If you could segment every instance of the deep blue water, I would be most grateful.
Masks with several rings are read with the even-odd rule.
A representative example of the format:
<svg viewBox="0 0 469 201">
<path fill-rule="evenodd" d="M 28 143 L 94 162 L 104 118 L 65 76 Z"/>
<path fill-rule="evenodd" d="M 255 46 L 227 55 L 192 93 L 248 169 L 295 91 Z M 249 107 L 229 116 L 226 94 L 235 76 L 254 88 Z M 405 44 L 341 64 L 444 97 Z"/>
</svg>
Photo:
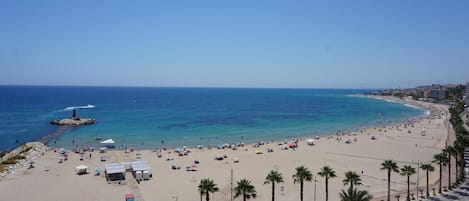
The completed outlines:
<svg viewBox="0 0 469 201">
<path fill-rule="evenodd" d="M 52 138 L 51 143 L 56 142 L 56 146 L 73 147 L 72 142 L 79 144 L 96 145 L 95 136 L 114 139 L 119 144 L 146 148 L 160 146 L 162 139 L 167 146 L 196 145 L 203 145 L 220 143 L 251 142 L 259 140 L 282 139 L 291 136 L 305 136 L 329 134 L 342 130 L 365 127 L 395 121 L 400 121 L 422 115 L 423 111 L 395 103 L 372 99 L 345 96 L 345 94 L 366 92 L 362 90 L 298 89 L 246 89 L 212 88 L 160 88 L 138 87 L 66 87 L 32 86 L 0 86 L 0 150 L 15 147 L 17 139 L 20 143 L 40 139 L 57 131 L 61 127 L 49 124 L 50 120 L 71 116 L 71 111 L 63 111 L 65 107 L 91 104 L 97 106 L 93 109 L 79 109 L 78 114 L 83 117 L 92 117 L 98 120 L 98 124 L 67 129 L 57 137 Z"/>
</svg>

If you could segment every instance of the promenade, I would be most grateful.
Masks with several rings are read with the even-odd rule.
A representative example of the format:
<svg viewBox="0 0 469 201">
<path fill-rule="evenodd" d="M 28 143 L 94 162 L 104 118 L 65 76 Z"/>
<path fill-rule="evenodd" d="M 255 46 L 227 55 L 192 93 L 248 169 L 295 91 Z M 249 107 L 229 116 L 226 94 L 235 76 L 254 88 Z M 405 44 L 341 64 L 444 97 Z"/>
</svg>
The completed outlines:
<svg viewBox="0 0 469 201">
<path fill-rule="evenodd" d="M 441 195 L 435 196 L 427 199 L 423 199 L 423 201 L 452 201 L 456 200 L 461 201 L 469 201 L 469 178 L 468 180 L 469 172 L 466 170 L 469 170 L 469 148 L 466 148 L 464 155 L 464 156 L 466 163 L 465 168 L 465 172 L 466 178 L 463 184 L 451 191 L 447 192 L 445 192 Z"/>
</svg>

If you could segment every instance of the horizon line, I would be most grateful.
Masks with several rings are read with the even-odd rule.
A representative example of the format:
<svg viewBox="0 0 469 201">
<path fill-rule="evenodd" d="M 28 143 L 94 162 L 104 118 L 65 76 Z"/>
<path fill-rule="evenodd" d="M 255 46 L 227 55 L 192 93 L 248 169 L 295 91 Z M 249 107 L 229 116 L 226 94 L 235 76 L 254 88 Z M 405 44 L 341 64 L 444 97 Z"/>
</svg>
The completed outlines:
<svg viewBox="0 0 469 201">
<path fill-rule="evenodd" d="M 10 86 L 11 87 L 99 87 L 120 88 L 118 87 L 127 88 L 199 88 L 204 89 L 202 88 L 209 89 L 211 88 L 216 89 L 316 89 L 339 90 L 377 90 L 392 89 L 390 88 L 337 88 L 327 87 L 323 88 L 315 87 L 250 87 L 222 86 L 221 87 L 215 86 L 160 86 L 138 85 L 59 85 L 35 84 L 37 85 L 29 84 L 0 84 L 0 87 Z"/>
</svg>

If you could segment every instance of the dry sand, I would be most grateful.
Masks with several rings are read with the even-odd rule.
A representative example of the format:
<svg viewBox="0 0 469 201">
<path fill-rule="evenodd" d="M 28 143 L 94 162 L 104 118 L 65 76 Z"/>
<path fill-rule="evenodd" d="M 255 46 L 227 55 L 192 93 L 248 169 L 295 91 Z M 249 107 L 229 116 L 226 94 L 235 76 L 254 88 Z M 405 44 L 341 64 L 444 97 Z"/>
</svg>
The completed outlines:
<svg viewBox="0 0 469 201">
<path fill-rule="evenodd" d="M 57 163 L 61 156 L 50 149 L 35 160 L 35 168 L 22 167 L 0 180 L 0 192 L 1 200 L 72 201 L 78 200 L 97 201 L 123 200 L 126 193 L 136 193 L 136 201 L 146 200 L 161 201 L 177 200 L 182 201 L 195 201 L 200 199 L 197 189 L 197 185 L 201 178 L 212 178 L 221 190 L 211 196 L 211 200 L 221 201 L 230 200 L 230 174 L 233 169 L 234 181 L 245 178 L 252 180 L 257 190 L 257 200 L 264 201 L 271 200 L 271 184 L 264 184 L 265 177 L 270 170 L 277 170 L 283 174 L 285 182 L 277 185 L 276 192 L 277 200 L 299 200 L 300 185 L 293 183 L 292 177 L 296 167 L 303 165 L 316 175 L 322 166 L 328 165 L 335 169 L 338 177 L 329 180 L 329 201 L 339 200 L 339 191 L 346 188 L 343 184 L 344 172 L 351 170 L 358 172 L 361 176 L 363 185 L 359 187 L 372 193 L 376 198 L 386 194 L 386 171 L 380 171 L 380 163 L 386 159 L 392 159 L 402 166 L 409 163 L 416 167 L 416 161 L 429 163 L 432 159 L 433 155 L 441 151 L 445 144 L 447 132 L 445 124 L 448 117 L 447 106 L 409 101 L 413 104 L 433 111 L 431 116 L 417 120 L 404 129 L 404 124 L 396 125 L 389 125 L 357 131 L 356 135 L 343 134 L 338 142 L 336 135 L 322 137 L 316 141 L 314 146 L 307 146 L 306 141 L 301 140 L 297 149 L 281 150 L 277 142 L 266 144 L 260 147 L 264 154 L 256 154 L 253 145 L 247 145 L 236 150 L 226 149 L 191 149 L 189 156 L 179 156 L 173 152 L 163 151 L 163 156 L 159 159 L 152 150 L 138 150 L 143 156 L 142 160 L 148 161 L 152 167 L 153 179 L 137 184 L 129 172 L 126 176 L 126 181 L 120 184 L 116 182 L 108 183 L 103 175 L 95 176 L 93 171 L 97 168 L 104 170 L 104 163 L 136 160 L 135 155 L 137 151 L 128 154 L 118 150 L 106 152 L 107 162 L 102 162 L 98 159 L 100 154 L 95 151 L 90 159 L 88 152 L 82 162 L 79 154 L 70 153 L 68 161 Z M 393 173 L 392 192 L 397 193 L 404 192 L 406 188 L 406 177 Z M 325 194 L 324 178 L 316 176 L 316 200 L 324 200 Z M 305 200 L 313 200 L 315 182 L 305 182 Z M 75 167 L 81 164 L 89 166 L 90 175 L 75 175 Z M 185 166 L 193 164 L 193 160 L 200 160 L 197 172 L 185 172 Z M 227 158 L 221 161 L 214 160 L 216 154 L 226 154 Z M 424 172 L 420 170 L 420 187 L 425 184 Z M 436 183 L 438 174 L 436 170 L 431 176 L 431 183 Z M 171 164 L 181 165 L 181 170 L 171 170 Z M 234 156 L 240 159 L 240 163 L 233 163 Z M 412 185 L 415 186 L 416 174 L 412 179 Z M 167 156 L 172 156 L 175 160 L 167 161 Z M 267 147 L 273 149 L 272 153 L 266 152 Z M 352 140 L 351 145 L 344 142 L 348 139 Z M 422 136 L 421 132 L 424 127 L 426 136 Z M 376 140 L 370 140 L 372 135 L 376 136 Z"/>
</svg>

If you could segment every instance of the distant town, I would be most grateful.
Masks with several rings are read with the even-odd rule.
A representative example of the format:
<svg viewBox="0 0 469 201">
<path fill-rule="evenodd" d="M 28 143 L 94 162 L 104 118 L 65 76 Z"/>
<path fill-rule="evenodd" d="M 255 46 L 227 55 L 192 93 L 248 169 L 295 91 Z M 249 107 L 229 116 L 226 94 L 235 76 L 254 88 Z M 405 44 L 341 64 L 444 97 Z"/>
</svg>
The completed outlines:
<svg viewBox="0 0 469 201">
<path fill-rule="evenodd" d="M 431 102 L 448 104 L 452 104 L 456 100 L 464 100 L 466 108 L 469 106 L 469 82 L 465 84 L 448 84 L 444 85 L 438 84 L 434 84 L 425 86 L 421 86 L 413 88 L 403 89 L 387 89 L 382 91 L 370 93 L 369 94 L 377 95 L 390 96 L 401 97 L 399 98 L 407 97 L 411 97 L 416 100 L 426 101 Z"/>
</svg>

